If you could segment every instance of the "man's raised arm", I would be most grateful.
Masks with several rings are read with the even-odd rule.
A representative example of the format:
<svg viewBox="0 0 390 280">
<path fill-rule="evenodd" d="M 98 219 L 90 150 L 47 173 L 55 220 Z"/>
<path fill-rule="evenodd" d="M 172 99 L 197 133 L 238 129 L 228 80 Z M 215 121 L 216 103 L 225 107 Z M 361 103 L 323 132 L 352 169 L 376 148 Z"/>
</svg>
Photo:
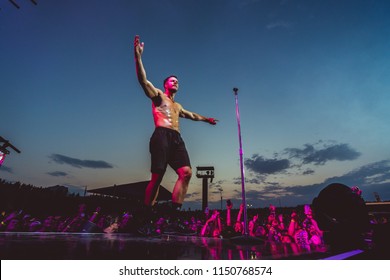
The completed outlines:
<svg viewBox="0 0 390 280">
<path fill-rule="evenodd" d="M 136 68 L 136 72 L 138 80 L 144 91 L 147 97 L 152 98 L 158 95 L 158 89 L 154 87 L 152 83 L 151 82 L 147 80 L 146 72 L 143 65 L 142 60 L 142 56 L 144 48 L 144 43 L 140 41 L 139 35 L 136 35 L 134 41 L 134 53 Z"/>
</svg>

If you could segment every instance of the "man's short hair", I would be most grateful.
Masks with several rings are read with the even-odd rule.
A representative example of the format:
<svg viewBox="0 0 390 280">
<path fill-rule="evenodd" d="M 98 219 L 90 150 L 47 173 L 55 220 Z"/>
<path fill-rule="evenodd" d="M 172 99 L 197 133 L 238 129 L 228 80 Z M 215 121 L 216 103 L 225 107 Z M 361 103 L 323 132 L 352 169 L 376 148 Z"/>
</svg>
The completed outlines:
<svg viewBox="0 0 390 280">
<path fill-rule="evenodd" d="M 177 76 L 173 75 L 169 75 L 171 76 L 166 77 L 163 82 L 163 85 L 165 89 L 165 84 L 168 80 L 169 79 L 172 77 L 176 78 L 177 79 L 178 79 Z"/>
</svg>

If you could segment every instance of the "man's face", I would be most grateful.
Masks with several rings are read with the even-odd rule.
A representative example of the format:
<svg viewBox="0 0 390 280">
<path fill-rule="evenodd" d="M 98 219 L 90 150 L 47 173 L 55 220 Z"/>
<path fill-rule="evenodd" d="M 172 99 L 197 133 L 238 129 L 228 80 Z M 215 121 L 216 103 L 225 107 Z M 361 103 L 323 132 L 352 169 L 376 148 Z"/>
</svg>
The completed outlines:
<svg viewBox="0 0 390 280">
<path fill-rule="evenodd" d="M 172 77 L 170 77 L 165 83 L 165 89 L 166 89 L 171 92 L 177 92 L 179 87 L 179 83 L 177 79 L 178 78 Z"/>
</svg>

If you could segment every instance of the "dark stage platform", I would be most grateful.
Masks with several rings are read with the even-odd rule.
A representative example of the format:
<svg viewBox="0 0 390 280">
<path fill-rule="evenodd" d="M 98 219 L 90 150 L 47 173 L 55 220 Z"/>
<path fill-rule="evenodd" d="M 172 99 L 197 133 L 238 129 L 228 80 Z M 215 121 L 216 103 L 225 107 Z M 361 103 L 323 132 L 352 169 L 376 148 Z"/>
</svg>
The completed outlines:
<svg viewBox="0 0 390 280">
<path fill-rule="evenodd" d="M 245 244 L 228 239 L 208 238 L 193 236 L 184 236 L 164 235 L 152 238 L 135 236 L 129 234 L 59 233 L 30 233 L 22 232 L 18 233 L 2 232 L 0 236 L 0 257 L 4 260 L 119 260 L 141 260 L 145 259 L 180 260 L 235 260 L 258 259 L 270 260 L 281 259 L 323 259 L 332 256 L 325 246 L 316 250 L 299 249 L 295 244 L 280 244 L 264 241 L 257 244 Z"/>
</svg>

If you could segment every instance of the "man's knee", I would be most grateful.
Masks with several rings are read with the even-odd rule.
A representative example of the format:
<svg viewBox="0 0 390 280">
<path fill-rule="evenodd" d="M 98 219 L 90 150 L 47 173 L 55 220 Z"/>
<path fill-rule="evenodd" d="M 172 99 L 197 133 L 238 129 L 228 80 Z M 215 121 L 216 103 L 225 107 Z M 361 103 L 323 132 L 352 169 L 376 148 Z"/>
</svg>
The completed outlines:
<svg viewBox="0 0 390 280">
<path fill-rule="evenodd" d="M 192 171 L 191 167 L 185 166 L 186 167 L 179 168 L 177 172 L 179 176 L 179 178 L 184 179 L 182 180 L 187 180 L 189 181 L 191 179 L 192 175 Z"/>
</svg>

